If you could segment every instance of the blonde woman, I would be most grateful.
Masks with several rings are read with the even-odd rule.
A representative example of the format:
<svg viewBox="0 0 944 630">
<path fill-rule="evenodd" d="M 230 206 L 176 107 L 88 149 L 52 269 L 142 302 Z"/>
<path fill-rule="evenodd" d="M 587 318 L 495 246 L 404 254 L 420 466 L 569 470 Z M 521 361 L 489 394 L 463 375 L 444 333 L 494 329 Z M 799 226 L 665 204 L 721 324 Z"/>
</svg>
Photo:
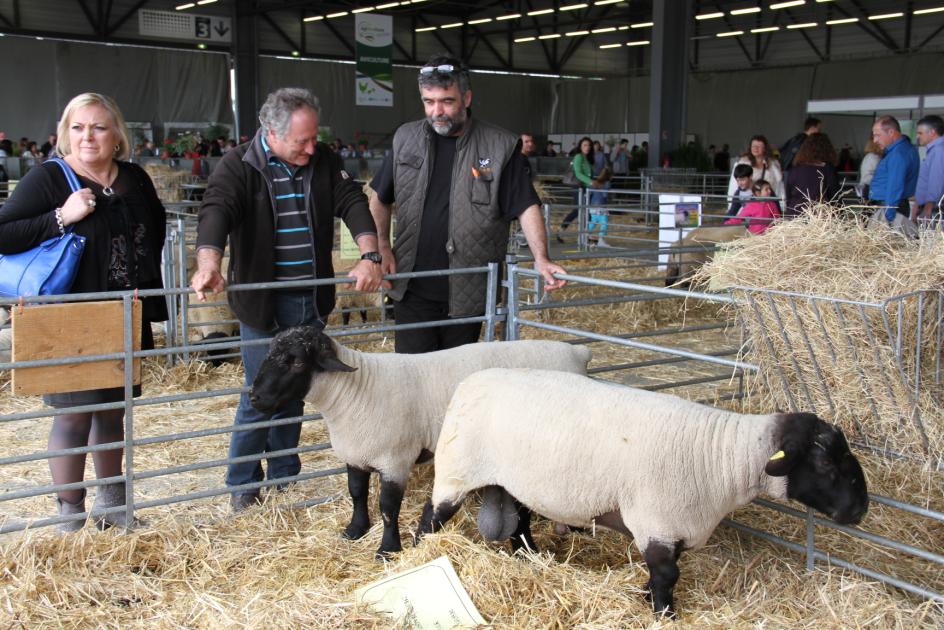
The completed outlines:
<svg viewBox="0 0 944 630">
<path fill-rule="evenodd" d="M 57 152 L 77 176 L 81 188 L 73 192 L 60 165 L 50 160 L 28 171 L 0 212 L 0 253 L 17 253 L 31 248 L 69 228 L 88 239 L 72 288 L 73 293 L 161 287 L 161 260 L 165 231 L 165 211 L 147 174 L 140 166 L 127 162 L 130 150 L 129 135 L 123 116 L 112 98 L 94 93 L 82 93 L 67 103 L 58 126 Z M 50 451 L 123 441 L 123 409 L 103 411 L 59 414 L 54 417 L 48 444 Z M 121 401 L 123 397 L 122 387 L 44 396 L 45 403 L 56 408 Z M 52 457 L 49 462 L 53 482 L 58 485 L 83 481 L 86 454 Z M 92 453 L 96 474 L 100 479 L 122 476 L 123 449 L 118 448 Z M 168 318 L 164 298 L 143 298 L 142 347 L 154 347 L 149 323 Z M 93 510 L 125 505 L 125 483 L 114 482 L 98 486 Z M 60 490 L 56 498 L 60 516 L 85 513 L 86 489 Z M 123 512 L 98 517 L 99 526 L 125 525 Z M 60 532 L 81 529 L 82 520 L 60 523 Z"/>
</svg>

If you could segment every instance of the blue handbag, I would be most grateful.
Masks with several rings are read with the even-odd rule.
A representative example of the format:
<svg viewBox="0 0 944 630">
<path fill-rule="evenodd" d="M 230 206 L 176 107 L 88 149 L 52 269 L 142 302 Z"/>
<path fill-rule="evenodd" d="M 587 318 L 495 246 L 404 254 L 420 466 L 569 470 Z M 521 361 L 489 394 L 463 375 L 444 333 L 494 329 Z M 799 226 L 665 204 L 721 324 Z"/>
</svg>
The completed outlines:
<svg viewBox="0 0 944 630">
<path fill-rule="evenodd" d="M 20 253 L 0 256 L 0 297 L 27 297 L 41 295 L 58 295 L 68 293 L 72 286 L 86 242 L 86 237 L 74 234 L 71 225 L 62 235 L 47 240 L 32 249 Z M 73 170 L 61 158 L 52 158 L 62 169 L 72 191 L 80 190 L 81 186 Z"/>
</svg>

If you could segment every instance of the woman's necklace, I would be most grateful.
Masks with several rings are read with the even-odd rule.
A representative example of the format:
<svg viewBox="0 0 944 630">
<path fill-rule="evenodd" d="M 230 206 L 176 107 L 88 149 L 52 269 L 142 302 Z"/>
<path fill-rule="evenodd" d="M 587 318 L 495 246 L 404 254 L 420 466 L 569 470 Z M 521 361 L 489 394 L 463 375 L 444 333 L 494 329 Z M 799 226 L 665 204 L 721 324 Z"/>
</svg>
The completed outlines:
<svg viewBox="0 0 944 630">
<path fill-rule="evenodd" d="M 88 169 L 83 166 L 81 169 L 83 175 L 100 185 L 102 188 L 102 193 L 107 197 L 113 196 L 115 194 L 113 188 L 102 181 L 91 173 Z M 111 175 L 112 171 L 111 170 L 112 166 L 110 163 L 106 181 L 106 182 L 114 179 Z"/>
</svg>

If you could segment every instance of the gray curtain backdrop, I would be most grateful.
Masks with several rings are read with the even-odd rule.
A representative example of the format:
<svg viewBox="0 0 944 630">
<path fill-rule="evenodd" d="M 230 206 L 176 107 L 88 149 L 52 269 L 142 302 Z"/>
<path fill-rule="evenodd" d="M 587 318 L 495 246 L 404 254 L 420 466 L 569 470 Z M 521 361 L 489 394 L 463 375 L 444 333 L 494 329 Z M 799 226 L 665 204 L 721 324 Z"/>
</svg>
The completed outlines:
<svg viewBox="0 0 944 630">
<path fill-rule="evenodd" d="M 54 130 L 65 104 L 78 93 L 91 91 L 114 97 L 127 121 L 148 122 L 157 127 L 167 121 L 233 123 L 230 100 L 228 63 L 226 55 L 121 46 L 110 46 L 9 37 L 0 39 L 0 58 L 8 62 L 0 65 L 0 77 L 4 98 L 0 99 L 0 127 L 10 138 L 23 136 L 42 141 Z"/>
<path fill-rule="evenodd" d="M 167 121 L 232 123 L 227 56 L 217 54 L 36 40 L 17 37 L 0 37 L 0 77 L 4 98 L 0 99 L 0 129 L 12 138 L 23 136 L 41 140 L 52 131 L 66 101 L 82 91 L 98 91 L 114 96 L 129 121 L 150 122 L 157 127 Z M 761 133 L 777 146 L 801 129 L 808 99 L 944 93 L 944 53 L 829 62 L 805 66 L 691 74 L 689 80 L 687 129 L 705 145 L 729 143 L 734 154 L 744 150 L 751 135 Z M 473 73 L 473 115 L 516 132 L 529 131 L 539 136 L 551 133 L 647 132 L 649 77 L 602 80 L 576 80 L 497 74 Z M 394 67 L 394 108 L 354 106 L 354 64 L 262 57 L 259 64 L 260 98 L 279 86 L 309 87 L 322 100 L 322 123 L 347 142 L 363 136 L 372 145 L 388 145 L 398 124 L 424 116 L 416 85 L 416 68 Z M 825 129 L 837 147 L 847 142 L 860 150 L 869 133 L 871 116 L 824 115 Z"/>
<path fill-rule="evenodd" d="M 367 138 L 372 145 L 389 145 L 393 133 L 401 123 L 422 118 L 424 114 L 418 91 L 416 68 L 394 67 L 394 107 L 354 106 L 355 65 L 303 60 L 262 57 L 260 61 L 260 99 L 278 87 L 293 86 L 309 88 L 320 99 L 322 107 L 322 125 L 330 126 L 333 132 L 345 142 L 354 141 L 355 136 Z M 472 77 L 473 115 L 516 132 L 528 130 L 539 135 L 546 132 L 550 125 L 551 104 L 553 99 L 554 82 L 544 78 L 475 73 Z"/>
</svg>

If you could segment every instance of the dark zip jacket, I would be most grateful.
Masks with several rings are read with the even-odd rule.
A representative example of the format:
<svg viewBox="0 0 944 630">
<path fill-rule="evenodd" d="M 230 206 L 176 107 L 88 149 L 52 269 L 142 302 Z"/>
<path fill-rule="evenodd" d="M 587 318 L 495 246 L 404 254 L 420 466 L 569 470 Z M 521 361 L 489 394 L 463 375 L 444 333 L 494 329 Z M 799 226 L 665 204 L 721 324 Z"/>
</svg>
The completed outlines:
<svg viewBox="0 0 944 630">
<path fill-rule="evenodd" d="M 264 174 L 266 159 L 258 132 L 252 140 L 226 153 L 212 173 L 199 213 L 197 248 L 209 247 L 222 252 L 229 236 L 230 260 L 227 282 L 233 284 L 272 282 L 274 275 L 275 205 L 270 182 Z M 334 239 L 334 217 L 341 217 L 355 239 L 362 234 L 377 234 L 364 192 L 343 170 L 342 159 L 323 143 L 318 143 L 309 168 L 305 170 L 305 202 L 314 236 L 315 274 L 318 279 L 334 277 L 331 255 Z M 229 304 L 238 319 L 251 327 L 266 331 L 275 329 L 274 308 L 271 291 L 227 291 Z M 319 316 L 326 318 L 335 307 L 335 285 L 313 287 Z"/>
</svg>

